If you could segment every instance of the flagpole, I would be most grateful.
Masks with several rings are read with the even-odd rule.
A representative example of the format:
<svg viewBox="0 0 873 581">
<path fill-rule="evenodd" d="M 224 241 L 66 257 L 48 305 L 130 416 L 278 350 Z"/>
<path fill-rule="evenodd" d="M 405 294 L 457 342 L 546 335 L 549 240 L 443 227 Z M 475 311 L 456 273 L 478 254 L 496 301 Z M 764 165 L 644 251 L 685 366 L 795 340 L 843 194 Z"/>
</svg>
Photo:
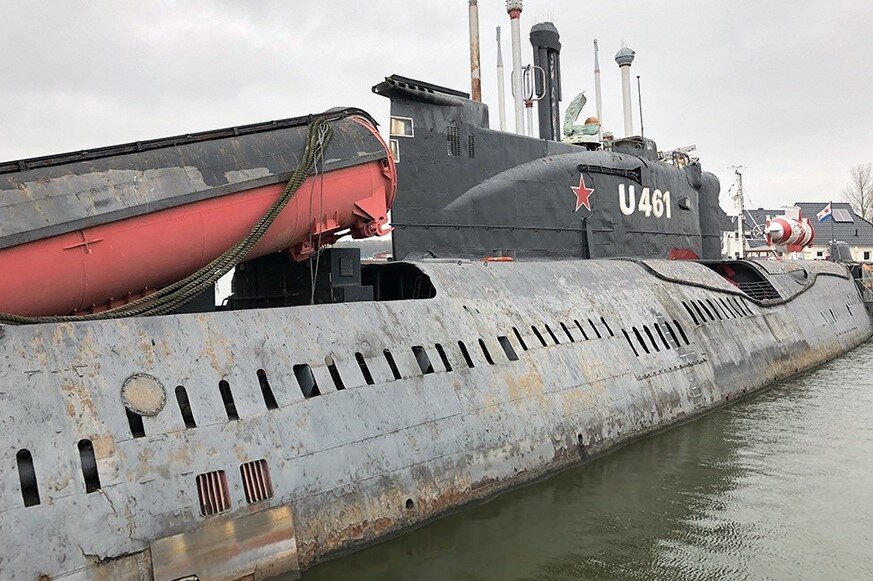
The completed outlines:
<svg viewBox="0 0 873 581">
<path fill-rule="evenodd" d="M 835 238 L 834 223 L 835 222 L 834 215 L 833 202 L 831 201 L 830 200 L 829 205 L 831 211 L 830 216 L 831 221 L 832 239 L 832 243 L 835 242 Z"/>
</svg>

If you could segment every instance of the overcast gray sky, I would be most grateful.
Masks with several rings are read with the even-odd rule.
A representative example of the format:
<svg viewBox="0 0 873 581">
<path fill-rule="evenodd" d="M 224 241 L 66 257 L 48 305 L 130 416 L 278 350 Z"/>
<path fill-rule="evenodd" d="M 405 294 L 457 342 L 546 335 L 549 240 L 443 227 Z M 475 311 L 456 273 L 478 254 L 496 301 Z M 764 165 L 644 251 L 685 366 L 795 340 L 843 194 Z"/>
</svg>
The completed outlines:
<svg viewBox="0 0 873 581">
<path fill-rule="evenodd" d="M 388 74 L 396 73 L 468 91 L 467 0 L 333 0 L 235 1 L 230 0 L 45 2 L 0 0 L 0 159 L 7 160 L 293 116 L 344 104 L 365 107 L 383 124 L 388 115 L 388 100 L 372 95 L 369 88 Z M 561 32 L 564 108 L 578 91 L 586 90 L 593 115 L 593 38 L 599 38 L 602 59 L 605 129 L 621 134 L 620 75 L 612 57 L 624 41 L 638 53 L 631 73 L 642 76 L 646 133 L 665 149 L 696 143 L 704 167 L 721 177 L 723 194 L 734 180 L 729 165 L 744 164 L 746 189 L 755 205 L 782 205 L 798 200 L 838 198 L 852 164 L 873 161 L 873 4 L 868 0 L 735 0 L 728 2 L 677 0 L 526 0 L 522 20 L 525 61 L 531 59 L 527 31 L 537 21 L 553 20 Z M 491 106 L 492 127 L 497 125 L 494 26 L 502 25 L 507 71 L 510 66 L 508 20 L 502 0 L 480 0 L 484 100 Z"/>
</svg>

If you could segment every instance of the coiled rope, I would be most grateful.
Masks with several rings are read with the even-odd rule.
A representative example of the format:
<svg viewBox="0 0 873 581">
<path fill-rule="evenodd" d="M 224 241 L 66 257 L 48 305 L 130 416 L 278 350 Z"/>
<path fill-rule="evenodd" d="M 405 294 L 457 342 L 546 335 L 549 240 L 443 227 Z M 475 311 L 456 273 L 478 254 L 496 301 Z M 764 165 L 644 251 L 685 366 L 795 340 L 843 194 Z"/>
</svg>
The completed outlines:
<svg viewBox="0 0 873 581">
<path fill-rule="evenodd" d="M 244 238 L 211 262 L 186 278 L 124 305 L 101 312 L 79 315 L 41 316 L 22 316 L 9 313 L 0 313 L 0 324 L 12 325 L 103 320 L 126 317 L 168 314 L 198 296 L 240 263 L 260 240 L 308 177 L 317 159 L 323 152 L 332 137 L 332 122 L 349 115 L 349 110 L 328 112 L 317 116 L 313 116 L 302 160 L 294 170 L 282 193 Z"/>
</svg>

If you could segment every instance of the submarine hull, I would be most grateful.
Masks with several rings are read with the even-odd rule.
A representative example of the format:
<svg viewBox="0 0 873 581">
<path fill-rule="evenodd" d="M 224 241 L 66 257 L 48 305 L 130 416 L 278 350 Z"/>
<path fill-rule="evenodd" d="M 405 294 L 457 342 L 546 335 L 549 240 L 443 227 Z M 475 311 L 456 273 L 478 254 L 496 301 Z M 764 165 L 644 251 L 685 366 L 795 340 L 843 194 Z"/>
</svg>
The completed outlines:
<svg viewBox="0 0 873 581">
<path fill-rule="evenodd" d="M 740 261 L 731 270 L 754 272 L 769 298 L 755 298 L 709 266 L 691 261 L 639 260 L 572 260 L 544 262 L 423 262 L 392 265 L 433 285 L 431 298 L 195 314 L 4 328 L 0 344 L 4 390 L 9 396 L 0 414 L 6 469 L 0 476 L 0 537 L 29 540 L 0 546 L 0 570 L 14 578 L 45 574 L 55 578 L 237 578 L 265 571 L 291 573 L 433 518 L 459 506 L 605 452 L 618 445 L 702 413 L 829 360 L 869 339 L 873 327 L 856 285 L 844 267 L 831 263 Z M 127 388 L 145 379 L 162 404 L 131 418 Z M 82 461 L 84 440 L 93 445 L 94 465 Z"/>
</svg>

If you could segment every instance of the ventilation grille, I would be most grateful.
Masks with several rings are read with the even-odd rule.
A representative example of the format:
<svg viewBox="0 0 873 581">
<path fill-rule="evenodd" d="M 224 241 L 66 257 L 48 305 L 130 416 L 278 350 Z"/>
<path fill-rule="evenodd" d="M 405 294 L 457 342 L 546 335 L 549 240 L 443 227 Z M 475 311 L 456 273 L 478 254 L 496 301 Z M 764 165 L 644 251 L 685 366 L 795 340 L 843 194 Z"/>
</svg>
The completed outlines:
<svg viewBox="0 0 873 581">
<path fill-rule="evenodd" d="M 468 158 L 475 158 L 475 140 L 474 135 L 468 135 Z"/>
<path fill-rule="evenodd" d="M 201 514 L 204 516 L 209 516 L 225 512 L 230 509 L 230 498 L 228 482 L 225 471 L 219 470 L 198 475 L 196 478 Z"/>
<path fill-rule="evenodd" d="M 446 130 L 447 144 L 447 152 L 449 156 L 460 157 L 461 153 L 460 143 L 459 128 L 455 126 L 447 126 Z"/>
<path fill-rule="evenodd" d="M 273 497 L 273 488 L 266 460 L 264 459 L 245 463 L 240 466 L 240 470 L 247 502 L 251 504 L 265 500 Z"/>
</svg>

